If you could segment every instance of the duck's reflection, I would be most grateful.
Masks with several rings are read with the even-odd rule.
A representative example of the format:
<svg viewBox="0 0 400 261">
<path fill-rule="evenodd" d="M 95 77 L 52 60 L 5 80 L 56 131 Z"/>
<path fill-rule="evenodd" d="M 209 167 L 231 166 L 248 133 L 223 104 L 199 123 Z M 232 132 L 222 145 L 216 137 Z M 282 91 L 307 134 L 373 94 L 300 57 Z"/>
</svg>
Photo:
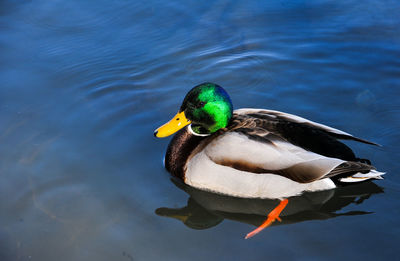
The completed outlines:
<svg viewBox="0 0 400 261">
<path fill-rule="evenodd" d="M 156 209 L 156 215 L 179 219 L 187 226 L 194 229 L 206 229 L 217 225 L 225 219 L 230 219 L 258 226 L 266 219 L 266 215 L 279 204 L 279 200 L 261 199 L 245 199 L 226 196 L 203 191 L 191 187 L 184 184 L 177 180 L 172 179 L 173 183 L 190 195 L 186 206 L 181 208 L 170 208 L 164 207 Z M 372 182 L 365 182 L 358 184 L 320 192 L 306 193 L 300 196 L 289 198 L 289 203 L 280 216 L 283 222 L 275 222 L 271 225 L 279 225 L 295 223 L 310 220 L 323 220 L 341 216 L 360 215 L 372 213 L 364 210 L 336 213 L 349 204 L 360 204 L 375 194 L 382 193 L 383 189 Z"/>
</svg>

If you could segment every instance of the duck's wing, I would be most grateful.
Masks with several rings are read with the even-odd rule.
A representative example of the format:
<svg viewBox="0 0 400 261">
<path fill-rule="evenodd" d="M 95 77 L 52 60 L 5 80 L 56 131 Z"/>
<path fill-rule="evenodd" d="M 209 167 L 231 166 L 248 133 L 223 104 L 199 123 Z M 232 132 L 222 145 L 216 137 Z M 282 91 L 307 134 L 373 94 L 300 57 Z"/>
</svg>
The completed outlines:
<svg viewBox="0 0 400 261">
<path fill-rule="evenodd" d="M 347 161 L 336 158 L 332 158 L 306 150 L 272 133 L 268 133 L 264 130 L 263 136 L 255 140 L 252 135 L 244 132 L 239 128 L 233 131 L 228 131 L 216 138 L 205 147 L 202 153 L 206 154 L 208 158 L 218 165 L 228 167 L 243 172 L 255 174 L 273 174 L 285 177 L 299 183 L 308 183 L 329 177 L 338 176 L 342 174 L 361 172 L 367 172 L 375 168 L 362 163 Z"/>
<path fill-rule="evenodd" d="M 289 142 L 306 150 L 329 157 L 337 158 L 349 161 L 357 161 L 356 156 L 350 148 L 337 139 L 349 139 L 371 144 L 377 145 L 377 144 L 355 137 L 345 132 L 317 123 L 308 120 L 297 116 L 276 111 L 257 109 L 241 109 L 235 111 L 230 125 L 229 130 L 243 133 L 251 139 L 268 142 L 262 137 L 273 134 Z"/>
<path fill-rule="evenodd" d="M 311 121 L 296 115 L 291 114 L 273 110 L 257 109 L 251 109 L 245 108 L 243 109 L 239 109 L 234 111 L 235 114 L 240 115 L 245 115 L 260 119 L 264 119 L 268 121 L 286 123 L 288 128 L 292 127 L 289 123 L 295 123 L 312 129 L 316 129 L 324 132 L 335 138 L 339 139 L 352 140 L 372 145 L 380 146 L 379 144 L 363 139 L 354 136 L 346 132 L 318 123 Z"/>
</svg>

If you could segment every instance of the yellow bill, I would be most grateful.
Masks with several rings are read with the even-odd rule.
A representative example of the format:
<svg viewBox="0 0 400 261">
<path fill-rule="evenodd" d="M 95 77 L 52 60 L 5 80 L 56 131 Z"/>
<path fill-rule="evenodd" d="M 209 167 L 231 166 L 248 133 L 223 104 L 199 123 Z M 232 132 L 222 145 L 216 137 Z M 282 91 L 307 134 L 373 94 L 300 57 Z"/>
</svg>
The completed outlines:
<svg viewBox="0 0 400 261">
<path fill-rule="evenodd" d="M 161 138 L 169 136 L 186 126 L 191 123 L 191 121 L 187 119 L 183 111 L 182 112 L 178 113 L 168 122 L 157 129 L 155 130 L 154 135 L 157 137 Z"/>
</svg>

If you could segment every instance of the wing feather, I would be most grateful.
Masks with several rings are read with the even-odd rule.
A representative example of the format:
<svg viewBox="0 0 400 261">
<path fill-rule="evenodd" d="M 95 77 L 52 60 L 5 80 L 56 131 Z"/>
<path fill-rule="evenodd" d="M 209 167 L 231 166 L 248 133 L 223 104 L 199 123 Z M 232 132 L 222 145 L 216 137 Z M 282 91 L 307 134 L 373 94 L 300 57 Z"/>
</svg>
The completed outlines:
<svg viewBox="0 0 400 261">
<path fill-rule="evenodd" d="M 266 142 L 261 142 L 251 139 L 245 133 L 228 132 L 213 140 L 205 149 L 206 155 L 216 164 L 233 168 L 237 170 L 258 174 L 274 174 L 279 175 L 300 183 L 309 183 L 324 178 L 333 170 L 345 161 L 335 158 L 330 158 L 305 150 L 286 141 L 276 136 L 267 135 L 262 139 L 270 141 Z"/>
<path fill-rule="evenodd" d="M 291 114 L 273 110 L 257 109 L 249 109 L 245 108 L 243 109 L 239 109 L 234 111 L 235 114 L 240 115 L 251 115 L 256 118 L 260 118 L 272 120 L 276 120 L 297 123 L 317 129 L 325 132 L 334 137 L 338 139 L 352 140 L 372 145 L 381 146 L 379 144 L 363 139 L 354 136 L 348 133 L 332 127 L 322 124 L 311 121 L 296 115 Z"/>
</svg>

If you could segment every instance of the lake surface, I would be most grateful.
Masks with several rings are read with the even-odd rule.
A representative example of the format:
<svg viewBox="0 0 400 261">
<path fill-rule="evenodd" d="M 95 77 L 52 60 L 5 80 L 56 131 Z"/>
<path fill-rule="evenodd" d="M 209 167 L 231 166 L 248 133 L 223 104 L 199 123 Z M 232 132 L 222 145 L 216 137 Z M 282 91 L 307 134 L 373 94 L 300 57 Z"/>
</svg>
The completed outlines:
<svg viewBox="0 0 400 261">
<path fill-rule="evenodd" d="M 4 1 L 0 5 L 0 261 L 25 260 L 357 260 L 394 260 L 399 258 L 400 220 L 400 1 L 394 1 L 154 1 Z M 153 138 L 153 130 L 168 120 L 176 113 L 185 94 L 191 87 L 205 81 L 212 81 L 222 86 L 230 93 L 235 108 L 248 107 L 275 109 L 299 115 L 379 143 L 382 147 L 348 142 L 360 158 L 369 158 L 379 170 L 387 172 L 384 180 L 323 192 L 306 194 L 291 201 L 280 222 L 247 241 L 242 238 L 261 223 L 276 201 L 236 199 L 195 190 L 173 181 L 161 163 L 169 140 Z"/>
</svg>

